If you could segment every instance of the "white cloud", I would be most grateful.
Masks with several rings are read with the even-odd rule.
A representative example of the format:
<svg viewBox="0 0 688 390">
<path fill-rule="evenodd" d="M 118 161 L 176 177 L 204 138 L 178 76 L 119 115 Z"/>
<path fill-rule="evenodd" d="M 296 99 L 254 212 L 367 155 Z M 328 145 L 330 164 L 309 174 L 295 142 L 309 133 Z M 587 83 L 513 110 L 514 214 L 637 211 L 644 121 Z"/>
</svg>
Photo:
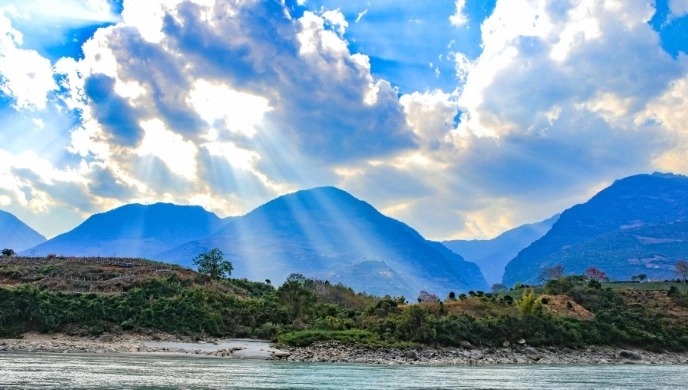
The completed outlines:
<svg viewBox="0 0 688 390">
<path fill-rule="evenodd" d="M 355 23 L 359 23 L 362 18 L 368 13 L 368 9 L 366 9 L 363 11 L 358 13 L 356 19 L 355 18 Z"/>
<path fill-rule="evenodd" d="M 3 15 L 0 8 L 0 91 L 14 98 L 16 107 L 22 109 L 42 109 L 46 107 L 48 94 L 57 88 L 54 81 L 50 61 L 44 58 L 34 50 L 27 50 L 20 48 L 22 41 L 22 34 L 13 28 L 10 19 Z"/>
<path fill-rule="evenodd" d="M 672 18 L 678 18 L 688 14 L 688 0 L 669 0 L 669 6 L 671 13 Z"/>
<path fill-rule="evenodd" d="M 221 120 L 229 131 L 239 133 L 252 137 L 257 132 L 257 126 L 261 123 L 266 112 L 270 110 L 269 103 L 266 98 L 233 90 L 225 85 L 213 84 L 201 79 L 194 83 L 188 99 L 198 114 L 213 128 L 216 121 Z"/>
<path fill-rule="evenodd" d="M 141 127 L 146 132 L 140 146 L 136 152 L 139 156 L 145 156 L 150 155 L 160 158 L 168 167 L 173 172 L 188 180 L 194 180 L 196 177 L 196 156 L 198 151 L 195 145 L 181 136 L 167 129 L 162 121 L 157 119 L 151 119 L 141 123 Z"/>
<path fill-rule="evenodd" d="M 341 11 L 339 9 L 335 10 L 328 10 L 322 13 L 321 17 L 329 23 L 337 31 L 340 36 L 343 35 L 348 27 L 348 23 L 345 18 Z"/>
<path fill-rule="evenodd" d="M 80 195 L 84 210 L 108 207 L 116 202 L 168 200 L 179 203 L 197 202 L 223 215 L 241 213 L 282 192 L 316 185 L 337 184 L 434 238 L 491 236 L 517 224 L 545 218 L 589 196 L 593 190 L 618 177 L 656 168 L 685 171 L 688 82 L 688 63 L 682 56 L 675 60 L 661 49 L 657 34 L 646 22 L 653 13 L 647 2 L 530 0 L 498 0 L 494 13 L 482 25 L 483 52 L 475 60 L 462 53 L 452 53 L 458 82 L 455 91 L 424 90 L 400 96 L 392 84 L 371 74 L 370 53 L 353 53 L 344 37 L 348 24 L 341 11 L 308 12 L 294 19 L 280 2 L 218 0 L 127 2 L 121 23 L 100 30 L 84 46 L 84 58 L 59 60 L 54 70 L 63 76 L 60 87 L 71 91 L 64 102 L 81 113 L 82 124 L 72 131 L 69 151 L 83 160 L 78 168 L 62 168 L 65 178 L 46 165 L 18 171 L 0 167 L 0 179 L 12 184 L 0 192 L 0 204 L 22 198 L 27 208 L 53 210 L 68 189 Z M 457 1 L 453 24 L 465 25 L 463 1 Z M 85 181 L 68 180 L 76 171 Z M 5 155 L 6 160 L 19 161 L 16 154 Z"/>
<path fill-rule="evenodd" d="M 450 22 L 453 26 L 458 27 L 462 27 L 468 23 L 468 16 L 464 12 L 466 0 L 455 0 L 455 10 L 454 14 L 449 17 Z"/>
<path fill-rule="evenodd" d="M 62 25 L 66 25 L 77 26 L 97 23 L 116 22 L 120 19 L 112 12 L 112 8 L 108 0 L 60 0 L 58 5 L 54 0 L 22 0 L 13 2 L 7 8 L 12 10 L 13 15 L 17 18 L 27 20 L 33 23 L 53 23 L 58 22 Z"/>
</svg>

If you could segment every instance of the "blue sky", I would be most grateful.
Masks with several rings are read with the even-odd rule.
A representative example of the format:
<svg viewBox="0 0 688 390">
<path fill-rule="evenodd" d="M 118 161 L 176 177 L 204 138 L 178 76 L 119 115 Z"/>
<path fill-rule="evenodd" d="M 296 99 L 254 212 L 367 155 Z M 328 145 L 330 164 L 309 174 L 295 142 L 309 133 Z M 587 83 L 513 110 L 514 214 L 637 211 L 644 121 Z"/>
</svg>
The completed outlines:
<svg viewBox="0 0 688 390">
<path fill-rule="evenodd" d="M 626 1 L 548 0 L 437 0 L 428 2 L 312 0 L 264 1 L 202 0 L 63 0 L 17 0 L 0 4 L 0 180 L 0 205 L 50 237 L 73 227 L 89 215 L 127 203 L 164 201 L 201 205 L 223 216 L 242 214 L 275 196 L 303 188 L 325 185 L 337 185 L 434 239 L 490 237 L 519 224 L 541 220 L 587 198 L 617 178 L 641 172 L 668 171 L 687 174 L 688 136 L 688 0 Z"/>
</svg>

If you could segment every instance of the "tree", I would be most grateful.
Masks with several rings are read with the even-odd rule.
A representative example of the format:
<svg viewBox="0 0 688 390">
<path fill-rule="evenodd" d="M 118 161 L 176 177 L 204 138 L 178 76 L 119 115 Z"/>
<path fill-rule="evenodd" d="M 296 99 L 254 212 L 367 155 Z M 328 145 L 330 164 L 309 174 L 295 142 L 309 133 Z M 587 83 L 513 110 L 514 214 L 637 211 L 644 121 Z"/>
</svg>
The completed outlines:
<svg viewBox="0 0 688 390">
<path fill-rule="evenodd" d="M 451 291 L 449 294 L 448 299 L 451 301 L 455 301 L 456 299 L 456 295 L 454 291 Z"/>
<path fill-rule="evenodd" d="M 561 265 L 556 265 L 552 266 L 546 267 L 539 273 L 538 280 L 542 282 L 545 282 L 562 278 L 564 274 L 564 267 Z"/>
<path fill-rule="evenodd" d="M 675 264 L 676 272 L 681 278 L 682 278 L 684 283 L 688 283 L 688 261 L 684 260 L 680 260 Z"/>
<path fill-rule="evenodd" d="M 6 248 L 2 250 L 1 253 L 3 257 L 11 257 L 15 255 L 17 253 L 12 249 Z"/>
<path fill-rule="evenodd" d="M 231 262 L 224 260 L 224 255 L 219 249 L 215 248 L 210 251 L 200 254 L 193 259 L 193 263 L 198 269 L 199 273 L 207 275 L 212 279 L 216 280 L 228 278 L 233 270 L 233 266 Z"/>
<path fill-rule="evenodd" d="M 285 282 L 277 291 L 277 297 L 287 308 L 292 319 L 297 319 L 301 317 L 308 307 L 315 302 L 316 298 L 312 291 L 306 288 L 302 282 L 289 278 Z"/>
<path fill-rule="evenodd" d="M 590 267 L 585 270 L 585 275 L 589 280 L 593 280 L 597 282 L 601 282 L 609 280 L 606 274 L 606 273 L 599 269 L 595 267 Z"/>
<path fill-rule="evenodd" d="M 637 276 L 638 280 L 642 282 L 643 281 L 647 278 L 647 274 L 638 274 Z"/>
<path fill-rule="evenodd" d="M 421 303 L 431 303 L 438 302 L 439 298 L 435 295 L 430 293 L 425 290 L 421 290 L 418 297 L 418 302 Z"/>
<path fill-rule="evenodd" d="M 493 293 L 501 293 L 506 291 L 507 290 L 507 286 L 501 283 L 496 283 L 491 286 L 491 288 Z"/>
</svg>

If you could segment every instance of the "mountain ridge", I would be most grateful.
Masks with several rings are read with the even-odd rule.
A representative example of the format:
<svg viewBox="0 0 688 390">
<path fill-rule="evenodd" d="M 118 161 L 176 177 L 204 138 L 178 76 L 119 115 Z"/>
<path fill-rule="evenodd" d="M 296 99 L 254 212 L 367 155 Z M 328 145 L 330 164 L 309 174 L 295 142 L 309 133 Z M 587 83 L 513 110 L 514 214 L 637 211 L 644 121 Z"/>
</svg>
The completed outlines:
<svg viewBox="0 0 688 390">
<path fill-rule="evenodd" d="M 504 284 L 511 285 L 517 282 L 530 283 L 536 282 L 537 275 L 545 267 L 553 265 L 548 262 L 547 258 L 557 253 L 594 239 L 600 236 L 632 228 L 684 220 L 688 218 L 688 177 L 681 175 L 661 173 L 635 175 L 617 180 L 584 203 L 572 207 L 562 213 L 560 218 L 545 235 L 520 252 L 505 268 Z M 603 265 L 599 260 L 586 258 L 579 260 L 590 266 Z M 648 276 L 653 273 L 652 268 L 646 268 Z M 627 278 L 632 275 L 622 274 Z"/>
</svg>

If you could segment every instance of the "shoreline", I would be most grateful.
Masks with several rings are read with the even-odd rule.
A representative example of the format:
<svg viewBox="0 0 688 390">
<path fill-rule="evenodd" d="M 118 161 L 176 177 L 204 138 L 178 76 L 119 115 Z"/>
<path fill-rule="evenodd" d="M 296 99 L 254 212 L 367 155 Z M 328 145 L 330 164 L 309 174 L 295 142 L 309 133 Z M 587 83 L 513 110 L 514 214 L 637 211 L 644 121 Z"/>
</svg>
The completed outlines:
<svg viewBox="0 0 688 390">
<path fill-rule="evenodd" d="M 119 335 L 105 334 L 99 337 L 88 337 L 70 336 L 62 334 L 46 334 L 26 333 L 22 339 L 0 339 L 0 352 L 82 353 L 97 354 L 138 354 L 172 356 L 189 356 L 246 359 L 272 360 L 286 357 L 285 352 L 273 347 L 270 341 L 266 340 L 240 339 L 219 339 L 209 338 L 202 341 L 194 340 L 190 338 L 164 334 L 143 335 L 137 334 L 123 334 Z"/>
<path fill-rule="evenodd" d="M 665 352 L 657 353 L 635 348 L 628 349 L 604 346 L 592 346 L 580 349 L 548 347 L 536 348 L 524 345 L 496 348 L 468 347 L 446 348 L 415 348 L 405 349 L 383 348 L 375 350 L 366 348 L 349 346 L 331 342 L 320 342 L 307 347 L 282 347 L 291 354 L 286 360 L 296 362 L 316 362 L 400 365 L 503 365 L 526 364 L 560 365 L 577 364 L 647 364 L 688 365 L 688 353 Z"/>
<path fill-rule="evenodd" d="M 307 347 L 293 347 L 273 344 L 266 340 L 238 339 L 209 339 L 198 341 L 188 338 L 162 334 L 145 335 L 133 334 L 112 335 L 108 334 L 91 338 L 55 334 L 49 335 L 28 333 L 21 339 L 0 339 L 0 352 L 23 352 L 95 354 L 124 354 L 154 356 L 183 356 L 241 359 L 274 360 L 289 362 L 350 363 L 377 365 L 489 365 L 544 364 L 557 365 L 580 364 L 647 364 L 688 365 L 688 352 L 652 352 L 635 348 L 628 349 L 604 346 L 593 346 L 577 349 L 547 347 L 535 348 L 525 344 L 498 348 L 481 348 L 468 345 L 457 348 L 411 348 L 407 349 L 385 348 L 376 349 L 347 345 L 336 342 L 319 342 Z"/>
</svg>

